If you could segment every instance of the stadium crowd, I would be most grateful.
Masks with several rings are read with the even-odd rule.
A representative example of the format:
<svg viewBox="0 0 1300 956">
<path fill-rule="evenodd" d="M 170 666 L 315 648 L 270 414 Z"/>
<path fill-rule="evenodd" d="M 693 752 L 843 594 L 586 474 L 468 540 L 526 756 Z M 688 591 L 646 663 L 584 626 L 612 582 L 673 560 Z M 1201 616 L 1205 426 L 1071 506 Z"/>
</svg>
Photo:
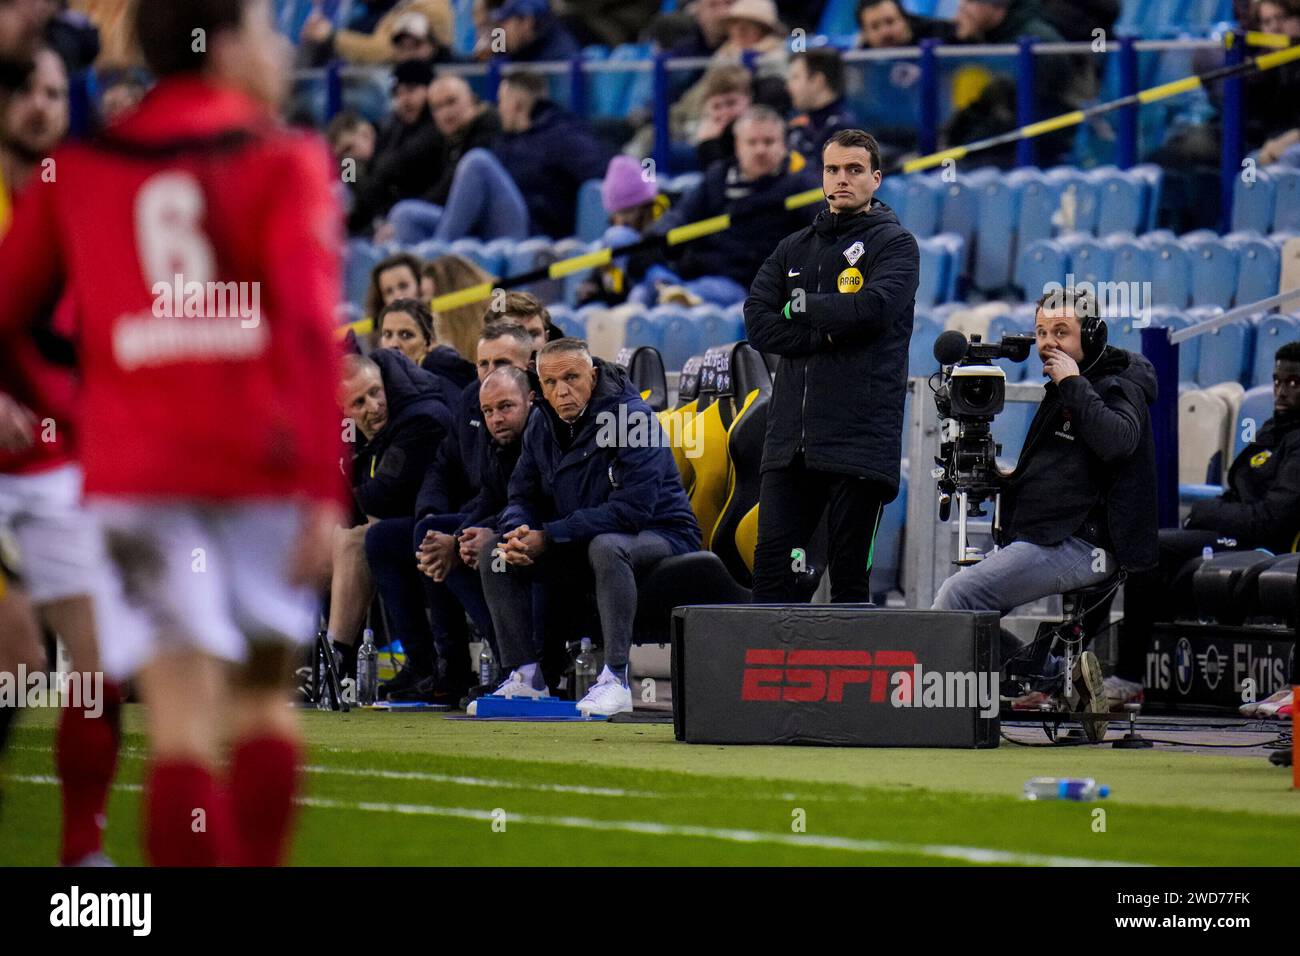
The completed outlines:
<svg viewBox="0 0 1300 956">
<path fill-rule="evenodd" d="M 869 601 L 870 556 L 882 509 L 898 492 L 904 392 L 918 270 L 916 241 L 874 194 L 888 163 L 915 147 L 914 131 L 863 132 L 845 97 L 845 62 L 829 47 L 784 54 L 787 26 L 816 21 L 818 4 L 698 0 L 683 14 L 658 15 L 658 4 L 503 0 L 476 2 L 477 58 L 525 64 L 571 58 L 583 44 L 647 36 L 676 54 L 713 58 L 673 106 L 673 128 L 695 155 L 704 177 L 685 195 L 666 197 L 634 151 L 646 134 L 632 122 L 597 128 L 552 102 L 545 76 L 526 68 L 505 72 L 494 104 L 452 72 L 454 19 L 446 0 L 355 3 L 347 26 L 313 13 L 298 36 L 298 61 L 391 65 L 391 109 L 381 121 L 343 111 L 322 131 L 342 176 L 325 177 L 300 138 L 258 161 L 285 161 L 303 221 L 248 246 L 247 275 L 266 276 L 272 359 L 293 368 L 303 394 L 274 421 L 245 394 L 248 435 L 284 437 L 255 492 L 297 491 L 328 499 L 341 469 L 348 492 L 313 543 L 324 586 L 325 630 L 343 674 L 355 675 L 361 633 L 377 612 L 405 650 L 404 668 L 380 690 L 386 699 L 471 707 L 481 693 L 540 698 L 569 681 L 569 642 L 585 632 L 600 636 L 604 665 L 577 709 L 606 717 L 633 710 L 628 668 L 639 585 L 664 559 L 700 550 L 703 534 L 657 416 L 624 369 L 563 332 L 537 296 L 517 291 L 434 313 L 433 300 L 493 279 L 467 258 L 395 252 L 373 267 L 365 308 L 370 328 L 337 336 L 329 289 L 344 233 L 406 248 L 430 239 L 564 237 L 574 232 L 577 187 L 596 177 L 611 224 L 604 241 L 616 246 L 726 213 L 747 224 L 653 254 L 624 256 L 583 285 L 586 301 L 657 303 L 666 296 L 744 307 L 749 341 L 777 366 L 763 472 L 754 599 L 792 601 L 801 589 L 787 558 L 827 513 L 831 600 Z M 89 562 L 109 562 L 76 518 L 32 527 L 33 479 L 63 474 L 77 489 L 83 417 L 71 364 L 81 363 L 88 393 L 122 386 L 97 368 L 108 333 L 89 329 L 92 290 L 57 296 L 55 308 L 10 292 L 50 293 L 61 272 L 37 266 L 42 251 L 65 249 L 68 286 L 75 290 L 88 243 L 47 239 L 30 211 L 49 203 L 43 229 L 55 230 L 73 214 L 48 196 L 66 187 L 41 176 L 52 153 L 76 176 L 84 154 L 58 151 L 70 128 L 70 77 L 96 63 L 98 149 L 163 164 L 203 137 L 215 164 L 259 144 L 273 118 L 250 94 L 256 73 L 282 54 L 275 38 L 237 53 L 268 15 L 265 1 L 204 0 L 219 57 L 193 60 L 129 38 L 137 2 L 0 0 L 0 15 L 30 4 L 56 12 L 68 40 L 10 58 L 0 97 L 0 233 L 14 225 L 0 256 L 0 331 L 0 521 L 14 524 L 22 560 L 9 568 L 0 664 L 40 660 L 29 612 L 64 639 L 78 669 L 100 669 Z M 1141 698 L 1146 631 L 1171 611 L 1181 568 L 1203 549 L 1291 548 L 1300 526 L 1300 342 L 1276 352 L 1274 414 L 1232 465 L 1225 494 L 1197 505 L 1182 528 L 1157 531 L 1151 406 L 1156 376 L 1143 356 L 1108 345 L 1093 301 L 1069 290 L 1038 302 L 1034 329 L 1048 387 L 1007 494 L 1003 549 L 942 585 L 935 607 L 1008 612 L 1032 599 L 1103 581 L 1118 567 L 1129 574 L 1118 672 L 1105 678 L 1090 651 L 1078 658 L 1079 706 L 1101 713 Z M 860 0 L 861 46 L 905 46 L 927 36 L 964 44 L 1076 35 L 1077 5 L 1019 0 L 962 0 L 952 22 L 909 16 L 895 0 Z M 70 709 L 61 730 L 66 863 L 94 858 L 117 732 L 116 698 L 101 724 Z M 1004 129 L 1006 87 L 994 83 L 953 120 L 949 135 L 960 142 Z M 1060 62 L 1037 77 L 1043 116 L 1082 102 L 1096 78 Z M 251 860 L 276 861 L 285 824 L 244 803 L 234 811 L 253 832 Z M 130 511 L 117 511 L 112 561 L 124 570 L 129 600 L 163 600 L 130 577 L 148 557 L 129 550 Z M 1285 162 L 1300 148 L 1293 115 L 1271 119 L 1250 144 Z M 1291 0 L 1257 0 L 1244 14 L 1300 40 L 1300 11 Z M 232 772 L 264 778 L 286 753 L 264 740 L 243 751 Z M 185 713 L 180 676 L 150 677 L 145 696 L 165 714 Z M 211 755 L 210 730 L 165 730 L 162 752 Z M 196 798 L 178 760 L 150 793 L 174 807 Z M 305 575 L 276 597 L 278 622 L 301 623 Z M 255 533 L 282 559 L 294 536 L 282 511 Z M 206 501 L 201 475 L 188 484 L 143 483 L 143 494 Z M 489 646 L 500 675 L 483 687 L 468 648 L 476 640 Z M 821 187 L 829 205 L 786 210 L 779 198 Z M 640 423 L 649 440 L 608 440 L 608 422 Z M 68 423 L 54 443 L 31 437 L 42 418 Z M 734 62 L 743 51 L 779 54 L 754 72 Z M 163 461 L 193 453 L 192 444 L 171 435 Z M 303 288 L 275 286 L 290 265 L 303 267 Z M 286 342 L 275 309 L 303 323 Z M 266 681 L 251 715 L 273 714 Z M 259 623 L 282 637 L 309 638 L 267 618 Z M 1099 2 L 1095 18 L 1113 23 L 1119 4 Z M 152 846 L 156 859 L 177 859 L 161 837 Z M 275 209 L 297 223 L 288 198 Z"/>
</svg>

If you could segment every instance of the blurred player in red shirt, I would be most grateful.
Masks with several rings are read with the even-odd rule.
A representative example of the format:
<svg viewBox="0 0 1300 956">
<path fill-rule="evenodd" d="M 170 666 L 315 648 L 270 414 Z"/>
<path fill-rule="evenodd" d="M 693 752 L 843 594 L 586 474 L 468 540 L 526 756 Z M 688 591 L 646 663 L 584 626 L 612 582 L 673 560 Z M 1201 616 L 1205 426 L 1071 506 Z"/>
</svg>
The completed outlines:
<svg viewBox="0 0 1300 956">
<path fill-rule="evenodd" d="M 79 449 L 88 501 L 99 518 L 134 621 L 110 615 L 101 642 L 111 670 L 133 674 L 147 707 L 152 753 L 145 791 L 147 855 L 158 865 L 275 864 L 285 851 L 296 784 L 297 727 L 286 693 L 295 649 L 311 639 L 318 615 L 316 587 L 327 577 L 330 536 L 342 517 L 341 426 L 332 391 L 339 374 L 332 318 L 340 287 L 341 215 L 331 191 L 329 156 L 318 139 L 288 133 L 273 118 L 286 90 L 288 49 L 272 24 L 269 0 L 137 0 L 136 25 L 142 53 L 159 82 L 139 107 L 92 144 L 57 151 L 54 182 L 34 181 L 15 205 L 12 225 L 0 249 L 0 334 L 29 327 L 41 306 L 69 286 L 79 321 Z M 228 780 L 216 780 L 226 736 L 231 743 Z"/>
<path fill-rule="evenodd" d="M 40 43 L 45 24 L 55 11 L 42 0 L 0 0 L 0 92 L 16 87 L 23 82 L 31 68 L 34 54 Z M 28 597 L 15 581 L 0 554 L 0 641 L 0 672 L 16 673 L 18 665 L 39 666 L 43 665 L 43 653 L 39 647 L 35 623 Z M 29 409 L 5 395 L 0 394 L 0 453 L 29 447 L 33 440 L 35 421 Z M 10 189 L 0 171 L 0 238 L 4 234 L 9 216 Z M 15 715 L 15 708 L 0 706 L 0 755 L 2 755 L 10 726 Z"/>
<path fill-rule="evenodd" d="M 42 347 L 33 336 L 10 334 L 0 341 L 0 380 L 9 383 L 35 427 L 29 441 L 0 448 L 0 523 L 18 546 L 17 562 L 25 593 L 40 620 L 61 638 L 72 662 L 76 685 L 62 702 L 56 747 L 63 811 L 61 862 L 65 865 L 103 865 L 102 843 L 105 805 L 115 767 L 120 733 L 121 690 L 113 680 L 105 681 L 96 639 L 97 607 L 112 596 L 95 592 L 96 583 L 112 586 L 104 571 L 107 559 L 97 524 L 82 509 L 82 474 L 73 454 L 75 380 L 69 339 L 75 335 L 72 299 L 66 293 L 41 324 Z M 18 88 L 0 92 L 0 188 L 17 197 L 33 179 L 55 174 L 47 159 L 69 129 L 68 77 L 62 59 L 48 47 L 37 52 L 30 70 Z M 13 667 L 43 668 L 43 649 L 33 646 L 29 628 L 19 628 L 15 635 L 0 634 Z"/>
</svg>

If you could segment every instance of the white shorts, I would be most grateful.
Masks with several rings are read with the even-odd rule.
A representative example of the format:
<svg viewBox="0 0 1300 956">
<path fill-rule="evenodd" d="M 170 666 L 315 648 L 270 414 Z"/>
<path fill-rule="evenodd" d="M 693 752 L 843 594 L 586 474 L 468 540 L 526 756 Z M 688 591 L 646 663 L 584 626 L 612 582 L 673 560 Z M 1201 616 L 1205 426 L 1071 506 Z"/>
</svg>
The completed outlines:
<svg viewBox="0 0 1300 956">
<path fill-rule="evenodd" d="M 105 644 L 112 645 L 116 672 L 133 673 L 169 649 L 198 650 L 231 662 L 242 663 L 248 659 L 250 642 L 306 643 L 313 638 L 319 619 L 319 597 L 314 591 L 287 583 L 288 562 L 302 522 L 302 510 L 296 503 L 234 503 L 222 506 L 128 502 L 117 499 L 91 499 L 91 509 L 102 522 L 107 550 L 120 578 L 125 615 L 109 616 Z"/>
<path fill-rule="evenodd" d="M 68 464 L 44 472 L 22 475 L 0 474 L 0 528 L 11 538 L 16 554 L 6 556 L 6 564 L 10 558 L 27 594 L 38 605 L 72 597 L 92 595 L 107 573 L 99 530 L 95 521 L 82 507 L 82 474 L 78 465 Z"/>
</svg>

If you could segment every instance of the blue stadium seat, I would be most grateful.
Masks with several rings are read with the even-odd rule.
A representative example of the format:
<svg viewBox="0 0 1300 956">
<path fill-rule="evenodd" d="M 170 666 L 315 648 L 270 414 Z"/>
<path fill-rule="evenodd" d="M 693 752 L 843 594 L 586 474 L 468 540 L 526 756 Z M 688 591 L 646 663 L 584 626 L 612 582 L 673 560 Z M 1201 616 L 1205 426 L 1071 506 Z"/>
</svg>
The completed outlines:
<svg viewBox="0 0 1300 956">
<path fill-rule="evenodd" d="M 1093 178 L 1074 167 L 1063 166 L 1049 169 L 1045 177 L 1048 182 L 1059 184 L 1062 189 L 1060 208 L 1062 215 L 1066 212 L 1066 196 L 1072 194 L 1072 221 L 1064 220 L 1055 228 L 1058 234 L 1077 231 L 1095 233 L 1099 216 L 1099 192 L 1097 184 Z"/>
<path fill-rule="evenodd" d="M 1255 340 L 1251 374 L 1249 384 L 1258 387 L 1268 385 L 1271 389 L 1276 350 L 1284 344 L 1300 339 L 1300 321 L 1292 316 L 1283 314 L 1267 314 L 1257 318 L 1255 325 Z"/>
<path fill-rule="evenodd" d="M 583 183 L 578 190 L 575 232 L 578 238 L 586 243 L 600 239 L 609 223 L 601 198 L 601 179 L 592 179 Z"/>
<path fill-rule="evenodd" d="M 945 252 L 945 270 L 940 301 L 947 302 L 957 300 L 962 266 L 966 259 L 966 244 L 963 237 L 954 233 L 941 233 L 931 238 L 932 243 Z"/>
<path fill-rule="evenodd" d="M 1043 293 L 1048 283 L 1062 284 L 1070 270 L 1069 254 L 1061 244 L 1052 239 L 1040 239 L 1025 249 L 1018 255 L 1016 264 L 1015 283 L 1022 291 L 1024 300 L 1034 301 Z"/>
<path fill-rule="evenodd" d="M 1223 382 L 1243 382 L 1250 373 L 1253 359 L 1254 326 L 1248 322 L 1240 321 L 1210 331 L 1201 336 L 1200 354 L 1197 380 L 1203 387 Z M 1220 310 L 1204 310 L 1212 314 Z"/>
<path fill-rule="evenodd" d="M 914 302 L 918 307 L 929 308 L 942 301 L 947 286 L 950 254 L 946 246 L 937 242 L 933 237 L 919 239 L 920 273 L 919 285 Z"/>
<path fill-rule="evenodd" d="M 1140 231 L 1144 233 L 1155 229 L 1158 216 L 1163 183 L 1163 169 L 1156 164 L 1146 163 L 1132 167 L 1127 171 L 1127 175 L 1138 179 L 1144 184 L 1143 195 L 1145 221 Z"/>
<path fill-rule="evenodd" d="M 450 252 L 464 257 L 474 262 L 493 276 L 502 276 L 504 264 L 504 256 L 500 253 L 499 248 L 489 251 L 486 245 L 476 238 L 462 238 L 451 243 Z"/>
<path fill-rule="evenodd" d="M 554 260 L 551 242 L 544 237 L 533 237 L 513 244 L 507 254 L 507 264 L 508 274 L 513 275 L 533 270 Z"/>
<path fill-rule="evenodd" d="M 951 233 L 961 236 L 965 243 L 965 252 L 958 271 L 965 277 L 971 273 L 976 235 L 980 228 L 978 209 L 978 187 L 969 177 L 959 176 L 952 182 L 941 182 L 942 199 L 939 226 L 942 233 Z"/>
<path fill-rule="evenodd" d="M 1224 242 L 1236 250 L 1238 262 L 1237 286 L 1234 295 L 1234 305 L 1244 305 L 1274 295 L 1278 292 L 1280 272 L 1280 247 L 1273 242 L 1251 233 L 1230 233 L 1224 237 Z"/>
<path fill-rule="evenodd" d="M 652 314 L 660 314 L 661 309 L 666 321 L 664 343 L 661 349 L 666 368 L 679 368 L 693 355 L 703 352 L 709 343 L 704 340 L 705 323 L 699 321 L 686 309 L 679 306 L 661 306 L 651 310 Z"/>
<path fill-rule="evenodd" d="M 929 313 L 918 310 L 914 317 L 913 330 L 909 341 L 908 376 L 927 376 L 938 370 L 938 364 L 933 354 L 933 343 L 942 330 L 941 326 Z"/>
<path fill-rule="evenodd" d="M 1266 385 L 1262 384 L 1247 390 L 1239 407 L 1233 440 L 1233 457 L 1240 453 L 1249 443 L 1246 439 L 1248 433 L 1252 439 L 1258 431 L 1274 414 L 1274 398 L 1271 381 Z M 1230 467 L 1231 462 L 1227 462 L 1225 468 Z"/>
<path fill-rule="evenodd" d="M 428 262 L 445 255 L 450 251 L 450 243 L 444 240 L 430 239 L 411 247 L 410 252 L 425 262 Z"/>
<path fill-rule="evenodd" d="M 1064 187 L 1060 180 L 1051 180 L 1037 169 L 1019 169 L 1007 175 L 1008 182 L 1019 189 L 1020 195 L 1016 231 L 1018 250 L 1025 250 L 1038 240 L 1051 238 L 1055 233 L 1053 222 L 1060 204 L 1060 197 Z"/>
<path fill-rule="evenodd" d="M 562 322 L 558 323 L 568 337 L 584 339 L 587 339 L 587 316 L 570 312 Z"/>
<path fill-rule="evenodd" d="M 746 339 L 746 334 L 743 318 L 743 310 L 725 309 L 709 304 L 702 304 L 689 310 L 692 319 L 699 324 L 703 351 L 712 346 Z"/>
<path fill-rule="evenodd" d="M 1148 278 L 1151 283 L 1153 304 L 1164 305 L 1174 308 L 1184 308 L 1189 305 L 1192 289 L 1191 260 L 1187 250 L 1171 237 L 1166 238 L 1158 233 L 1152 233 L 1141 240 L 1151 252 L 1151 270 Z"/>
<path fill-rule="evenodd" d="M 1110 280 L 1118 282 L 1144 282 L 1150 280 L 1151 264 L 1151 251 L 1139 240 L 1134 236 L 1115 235 L 1104 238 L 1103 243 L 1112 253 L 1110 272 Z"/>
<path fill-rule="evenodd" d="M 1098 207 L 1096 234 L 1103 237 L 1116 233 L 1136 233 L 1145 229 L 1145 186 L 1141 177 L 1109 166 L 1093 170 L 1089 174 L 1097 189 Z"/>
<path fill-rule="evenodd" d="M 983 182 L 977 188 L 977 206 L 980 227 L 975 242 L 974 285 L 981 290 L 992 291 L 1002 290 L 1012 283 L 1016 261 L 1014 240 L 1020 200 L 1020 193 L 1016 184 L 1008 175 Z"/>
<path fill-rule="evenodd" d="M 1236 248 L 1214 237 L 1188 243 L 1185 238 L 1183 244 L 1188 250 L 1191 262 L 1192 302 L 1193 306 L 1220 306 L 1227 308 L 1233 304 L 1238 278 L 1238 264 Z"/>
<path fill-rule="evenodd" d="M 346 245 L 344 255 L 344 299 L 349 302 L 363 308 L 370 279 L 370 274 L 374 267 L 383 257 L 383 252 L 365 239 L 350 239 Z"/>
<path fill-rule="evenodd" d="M 1275 186 L 1274 212 L 1271 229 L 1275 231 L 1287 231 L 1300 230 L 1300 170 L 1288 167 L 1276 166 L 1269 169 Z"/>
<path fill-rule="evenodd" d="M 903 211 L 899 213 L 900 222 L 919 239 L 937 234 L 939 228 L 940 214 L 940 207 L 943 195 L 943 183 L 936 179 L 925 175 L 910 175 L 903 178 Z"/>
<path fill-rule="evenodd" d="M 657 310 L 639 311 L 628 318 L 625 328 L 624 347 L 651 346 L 663 352 L 666 337 L 667 319 L 663 312 Z M 679 368 L 680 364 L 673 365 L 666 362 L 665 368 Z"/>
<path fill-rule="evenodd" d="M 901 578 L 903 531 L 906 518 L 909 470 L 909 464 L 905 462 L 902 467 L 898 495 L 884 510 L 873 544 L 870 571 L 870 584 L 873 601 L 883 606 L 887 592 L 901 588 Z"/>
<path fill-rule="evenodd" d="M 1262 234 L 1272 232 L 1276 187 L 1270 171 L 1266 169 L 1256 169 L 1253 182 L 1245 182 L 1241 176 L 1235 178 L 1231 225 L 1232 231 L 1250 230 Z"/>
<path fill-rule="evenodd" d="M 1069 270 L 1073 275 L 1076 283 L 1083 282 L 1097 283 L 1110 280 L 1113 267 L 1114 253 L 1112 248 L 1093 236 L 1081 233 L 1067 235 L 1056 240 L 1069 255 Z M 1064 276 L 1060 281 L 1065 282 Z"/>
<path fill-rule="evenodd" d="M 1142 350 L 1141 337 L 1141 330 L 1132 316 L 1107 318 L 1107 334 L 1108 344 L 1123 349 L 1141 354 Z"/>
</svg>

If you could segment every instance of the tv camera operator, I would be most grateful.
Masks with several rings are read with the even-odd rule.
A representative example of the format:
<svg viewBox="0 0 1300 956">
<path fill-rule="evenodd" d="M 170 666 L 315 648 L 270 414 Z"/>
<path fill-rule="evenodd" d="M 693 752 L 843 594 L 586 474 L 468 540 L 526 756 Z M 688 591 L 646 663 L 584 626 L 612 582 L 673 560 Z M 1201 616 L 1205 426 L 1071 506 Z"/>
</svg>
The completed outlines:
<svg viewBox="0 0 1300 956">
<path fill-rule="evenodd" d="M 1027 358 L 1029 339 L 1009 336 L 1001 345 L 971 345 L 957 332 L 943 332 L 934 350 L 942 366 L 952 365 L 935 397 L 941 413 L 950 420 L 940 463 L 941 509 L 957 496 L 963 532 L 967 508 L 993 498 L 995 550 L 975 562 L 961 533 L 963 569 L 945 580 L 932 604 L 935 609 L 995 610 L 1001 613 L 1043 597 L 1095 586 L 1153 566 L 1157 558 L 1156 469 L 1149 406 L 1157 398 L 1154 367 L 1141 355 L 1107 345 L 1107 332 L 1092 294 L 1068 288 L 1050 291 L 1038 300 L 1034 339 L 1048 382 L 1014 471 L 1005 475 L 997 469 L 989 424 L 1003 405 L 1005 375 L 990 362 L 996 357 Z M 1079 708 L 1100 714 L 1108 711 L 1100 667 L 1093 653 L 1085 650 L 1075 659 L 1070 682 L 1078 690 Z M 1093 740 L 1105 736 L 1104 721 L 1085 721 L 1085 729 Z"/>
</svg>

